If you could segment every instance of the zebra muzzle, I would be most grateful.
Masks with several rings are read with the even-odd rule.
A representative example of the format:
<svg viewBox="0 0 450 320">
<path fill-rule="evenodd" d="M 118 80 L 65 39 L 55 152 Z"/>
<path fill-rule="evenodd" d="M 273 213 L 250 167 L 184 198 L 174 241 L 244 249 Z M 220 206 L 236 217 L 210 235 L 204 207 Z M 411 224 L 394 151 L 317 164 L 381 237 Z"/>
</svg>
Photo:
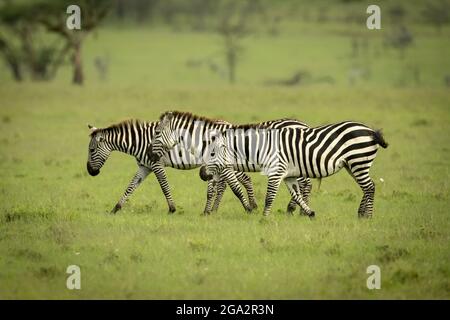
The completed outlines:
<svg viewBox="0 0 450 320">
<path fill-rule="evenodd" d="M 212 174 L 208 174 L 207 171 L 206 166 L 202 165 L 204 166 L 201 166 L 199 173 L 200 177 L 203 181 L 208 181 L 212 179 L 213 178 Z"/>
<path fill-rule="evenodd" d="M 99 174 L 100 172 L 100 170 L 96 169 L 98 170 L 93 169 L 90 165 L 88 161 L 87 165 L 87 169 L 88 173 L 92 176 L 95 176 Z"/>
<path fill-rule="evenodd" d="M 150 145 L 149 148 L 148 152 L 149 158 L 151 162 L 155 162 L 160 160 L 160 158 L 157 153 L 153 152 L 153 145 Z"/>
<path fill-rule="evenodd" d="M 155 162 L 159 161 L 160 157 L 155 153 L 151 153 L 150 157 L 150 161 Z"/>
</svg>

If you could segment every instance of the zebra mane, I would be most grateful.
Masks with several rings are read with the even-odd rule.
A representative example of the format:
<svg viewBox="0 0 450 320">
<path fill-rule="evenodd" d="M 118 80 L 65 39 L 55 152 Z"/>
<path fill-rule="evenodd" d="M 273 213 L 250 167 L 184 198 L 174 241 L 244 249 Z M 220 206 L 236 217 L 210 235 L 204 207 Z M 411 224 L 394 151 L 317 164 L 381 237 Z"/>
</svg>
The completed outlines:
<svg viewBox="0 0 450 320">
<path fill-rule="evenodd" d="M 245 130 L 252 129 L 262 129 L 267 128 L 267 125 L 266 125 L 262 123 L 247 123 L 249 124 L 245 124 L 235 125 L 234 124 L 233 129 L 241 129 Z"/>
<path fill-rule="evenodd" d="M 221 123 L 228 124 L 230 123 L 226 121 L 221 119 L 213 119 L 206 117 L 194 114 L 189 112 L 175 111 L 167 111 L 160 115 L 159 121 L 160 120 L 162 120 L 166 115 L 171 114 L 176 118 L 184 118 L 189 120 L 198 121 L 196 120 L 201 121 L 215 123 Z"/>
<path fill-rule="evenodd" d="M 246 130 L 249 129 L 266 128 L 266 124 L 256 123 L 248 124 L 234 125 L 231 123 L 227 121 L 220 119 L 213 119 L 198 115 L 189 112 L 175 111 L 169 111 L 162 113 L 159 119 L 160 120 L 162 120 L 166 115 L 171 114 L 176 118 L 183 118 L 188 120 L 197 121 L 202 121 L 206 123 L 213 123 L 228 124 L 233 125 L 233 128 L 238 129 L 242 129 Z"/>
<path fill-rule="evenodd" d="M 150 122 L 138 119 L 132 119 L 134 118 L 130 119 L 127 119 L 104 128 L 98 128 L 92 131 L 90 134 L 91 137 L 95 135 L 98 132 L 104 132 L 117 129 L 126 128 L 136 125 L 140 126 L 146 124 L 150 123 Z"/>
</svg>

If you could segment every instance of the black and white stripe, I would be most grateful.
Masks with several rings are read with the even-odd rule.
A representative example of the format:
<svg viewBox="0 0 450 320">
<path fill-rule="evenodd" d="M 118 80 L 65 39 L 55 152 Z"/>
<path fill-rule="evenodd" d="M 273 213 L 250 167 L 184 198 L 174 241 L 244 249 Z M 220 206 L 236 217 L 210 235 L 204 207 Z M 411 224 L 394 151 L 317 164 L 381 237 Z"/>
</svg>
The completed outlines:
<svg viewBox="0 0 450 320">
<path fill-rule="evenodd" d="M 97 175 L 112 151 L 119 151 L 134 156 L 137 162 L 138 170 L 126 189 L 123 195 L 115 206 L 112 211 L 114 213 L 121 209 L 128 198 L 145 179 L 152 172 L 154 172 L 167 201 L 169 208 L 169 212 L 175 212 L 176 208 L 171 194 L 164 167 L 170 167 L 182 170 L 189 170 L 201 166 L 193 161 L 191 154 L 187 152 L 182 148 L 176 147 L 163 155 L 158 163 L 152 164 L 150 160 L 149 152 L 158 122 L 150 122 L 138 120 L 128 120 L 118 124 L 112 125 L 106 128 L 98 129 L 89 125 L 90 131 L 91 129 L 87 166 L 87 170 L 92 177 Z M 250 178 L 244 174 L 238 173 L 235 178 L 241 182 L 248 191 L 250 199 L 254 202 L 253 187 Z M 208 189 L 214 190 L 213 181 L 208 181 Z M 215 206 L 219 206 L 220 198 L 219 201 L 215 201 Z M 207 196 L 214 196 L 215 192 L 211 192 Z M 208 197 L 207 202 L 213 202 Z M 218 197 L 222 197 L 217 191 Z"/>
<path fill-rule="evenodd" d="M 252 125 L 232 125 L 222 120 L 214 120 L 184 112 L 173 111 L 162 114 L 157 128 L 152 147 L 152 160 L 157 162 L 161 155 L 175 147 L 181 146 L 193 154 L 197 163 L 203 164 L 204 160 L 203 155 L 208 152 L 210 142 L 213 135 L 227 130 L 237 130 L 244 129 L 248 127 L 266 127 L 275 130 L 279 130 L 285 128 L 307 128 L 306 124 L 297 120 L 289 119 L 283 119 L 268 121 Z M 226 182 L 230 186 L 235 194 L 239 196 L 242 192 L 235 176 L 237 172 L 259 172 L 260 168 L 249 162 L 236 163 L 231 172 L 226 172 L 216 180 L 218 192 L 226 188 Z M 303 192 L 304 199 L 308 201 L 312 185 L 309 179 L 301 177 L 296 183 L 298 187 L 297 192 Z M 297 204 L 293 197 L 288 206 L 288 211 L 291 212 L 295 210 Z M 238 141 L 242 146 L 241 150 L 248 153 L 252 150 L 245 148 L 245 141 Z M 207 203 L 205 208 L 210 209 L 212 204 Z M 212 187 L 207 191 L 212 193 Z M 245 198 L 242 201 L 245 207 Z M 217 208 L 214 204 L 213 210 Z"/>
<path fill-rule="evenodd" d="M 384 148 L 388 146 L 380 131 L 376 131 L 360 123 L 347 121 L 313 128 L 284 128 L 280 130 L 270 130 L 256 127 L 245 130 L 228 130 L 216 138 L 211 147 L 207 162 L 207 173 L 212 175 L 216 178 L 225 174 L 232 175 L 235 169 L 244 166 L 255 166 L 268 175 L 268 183 L 264 213 L 269 214 L 281 181 L 284 180 L 293 198 L 309 216 L 314 216 L 314 212 L 310 208 L 301 194 L 297 192 L 296 177 L 313 178 L 322 178 L 332 175 L 345 167 L 361 188 L 364 193 L 358 211 L 358 217 L 371 217 L 373 213 L 373 206 L 375 187 L 373 180 L 369 177 L 369 170 L 375 158 L 379 145 Z M 244 151 L 249 149 L 254 151 L 250 152 Z"/>
</svg>

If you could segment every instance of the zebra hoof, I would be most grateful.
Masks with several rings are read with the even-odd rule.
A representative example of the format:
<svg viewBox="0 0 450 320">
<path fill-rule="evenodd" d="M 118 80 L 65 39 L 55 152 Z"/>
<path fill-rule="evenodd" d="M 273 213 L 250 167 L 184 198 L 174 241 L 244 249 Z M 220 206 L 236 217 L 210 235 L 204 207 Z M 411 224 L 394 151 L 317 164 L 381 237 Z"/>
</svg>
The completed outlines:
<svg viewBox="0 0 450 320">
<path fill-rule="evenodd" d="M 295 211 L 296 207 L 294 206 L 288 206 L 286 212 L 288 214 L 292 215 Z"/>
<path fill-rule="evenodd" d="M 176 210 L 175 206 L 170 206 L 169 209 L 169 214 L 172 214 L 176 212 Z"/>
<path fill-rule="evenodd" d="M 115 205 L 115 207 L 111 210 L 111 214 L 115 214 L 116 213 L 120 210 L 121 210 L 122 207 L 119 203 Z"/>
<path fill-rule="evenodd" d="M 258 206 L 256 202 L 254 202 L 250 204 L 251 211 L 252 210 L 254 210 L 258 208 Z"/>
<path fill-rule="evenodd" d="M 309 216 L 306 211 L 305 211 L 302 209 L 300 209 L 300 215 L 303 216 Z"/>
<path fill-rule="evenodd" d="M 312 212 L 307 216 L 312 219 L 315 218 L 315 212 L 314 211 L 310 211 Z"/>
</svg>

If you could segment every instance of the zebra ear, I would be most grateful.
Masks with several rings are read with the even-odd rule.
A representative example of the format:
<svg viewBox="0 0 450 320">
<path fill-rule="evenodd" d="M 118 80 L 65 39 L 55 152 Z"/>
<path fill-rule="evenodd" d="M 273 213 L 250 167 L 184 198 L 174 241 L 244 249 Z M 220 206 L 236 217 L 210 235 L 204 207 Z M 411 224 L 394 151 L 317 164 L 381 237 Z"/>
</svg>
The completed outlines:
<svg viewBox="0 0 450 320">
<path fill-rule="evenodd" d="M 88 127 L 90 130 L 92 132 L 96 130 L 97 130 L 97 128 L 89 124 L 88 123 Z"/>
</svg>

